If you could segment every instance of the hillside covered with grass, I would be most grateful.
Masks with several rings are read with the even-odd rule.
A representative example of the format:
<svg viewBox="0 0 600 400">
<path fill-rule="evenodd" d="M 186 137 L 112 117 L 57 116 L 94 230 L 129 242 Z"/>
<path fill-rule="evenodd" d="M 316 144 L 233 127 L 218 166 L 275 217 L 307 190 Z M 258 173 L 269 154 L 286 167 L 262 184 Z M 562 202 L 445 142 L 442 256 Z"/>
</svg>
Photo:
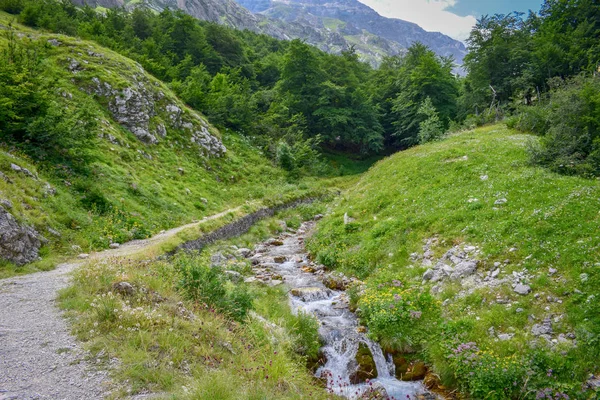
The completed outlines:
<svg viewBox="0 0 600 400">
<path fill-rule="evenodd" d="M 446 387 L 457 387 L 474 398 L 593 398 L 584 382 L 600 368 L 598 296 L 600 249 L 599 223 L 600 187 L 597 180 L 562 176 L 528 164 L 527 148 L 536 138 L 496 125 L 455 134 L 443 141 L 416 147 L 379 162 L 339 199 L 332 213 L 321 222 L 309 245 L 317 260 L 332 268 L 363 279 L 366 284 L 351 289 L 352 299 L 371 335 L 388 347 L 390 352 L 429 362 Z"/>
<path fill-rule="evenodd" d="M 50 268 L 56 261 L 55 255 L 84 253 L 135 239 L 142 239 L 159 232 L 247 202 L 279 202 L 310 193 L 314 180 L 293 181 L 244 136 L 227 131 L 221 132 L 206 122 L 203 116 L 184 105 L 167 86 L 145 72 L 139 64 L 94 43 L 65 36 L 48 34 L 15 24 L 13 17 L 0 12 L 0 52 L 3 58 L 1 73 L 4 84 L 0 90 L 4 102 L 0 116 L 0 198 L 5 209 L 12 214 L 19 224 L 33 227 L 42 239 L 41 260 L 22 268 L 5 261 L 0 268 L 0 275 Z"/>
</svg>

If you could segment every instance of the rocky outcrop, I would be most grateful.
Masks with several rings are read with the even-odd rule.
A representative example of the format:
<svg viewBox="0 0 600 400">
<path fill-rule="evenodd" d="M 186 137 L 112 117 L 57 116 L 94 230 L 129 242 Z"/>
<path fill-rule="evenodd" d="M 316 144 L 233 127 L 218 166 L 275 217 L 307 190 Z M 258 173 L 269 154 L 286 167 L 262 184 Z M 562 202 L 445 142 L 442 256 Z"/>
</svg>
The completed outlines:
<svg viewBox="0 0 600 400">
<path fill-rule="evenodd" d="M 38 232 L 34 229 L 30 227 L 18 224 L 13 215 L 7 211 L 2 207 L 0 207 L 0 259 L 9 261 L 19 266 L 29 263 L 38 259 L 41 243 Z"/>
<path fill-rule="evenodd" d="M 198 114 L 179 105 L 175 99 L 168 96 L 146 76 L 141 66 L 139 66 L 140 73 L 134 73 L 129 80 L 129 86 L 118 88 L 97 77 L 92 78 L 90 82 L 80 82 L 80 86 L 88 93 L 106 100 L 108 109 L 115 121 L 128 130 L 141 141 L 147 144 L 156 144 L 166 137 L 172 130 L 181 131 L 189 138 L 190 143 L 198 147 L 205 157 L 220 157 L 226 152 L 226 148 L 219 139 L 211 134 L 208 129 L 208 125 Z"/>
</svg>

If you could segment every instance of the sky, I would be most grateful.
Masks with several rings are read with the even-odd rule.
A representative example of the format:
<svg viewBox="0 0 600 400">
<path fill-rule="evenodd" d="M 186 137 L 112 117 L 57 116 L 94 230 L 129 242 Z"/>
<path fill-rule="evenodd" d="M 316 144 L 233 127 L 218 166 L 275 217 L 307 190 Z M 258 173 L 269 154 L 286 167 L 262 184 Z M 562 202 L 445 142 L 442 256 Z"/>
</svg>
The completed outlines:
<svg viewBox="0 0 600 400">
<path fill-rule="evenodd" d="M 538 12 L 544 0 L 358 0 L 374 9 L 382 15 L 388 17 L 397 18 L 416 23 L 428 31 L 438 31 L 456 39 L 464 41 L 468 37 L 469 33 L 477 18 L 485 14 L 508 13 L 514 11 L 526 12 L 530 9 Z"/>
</svg>

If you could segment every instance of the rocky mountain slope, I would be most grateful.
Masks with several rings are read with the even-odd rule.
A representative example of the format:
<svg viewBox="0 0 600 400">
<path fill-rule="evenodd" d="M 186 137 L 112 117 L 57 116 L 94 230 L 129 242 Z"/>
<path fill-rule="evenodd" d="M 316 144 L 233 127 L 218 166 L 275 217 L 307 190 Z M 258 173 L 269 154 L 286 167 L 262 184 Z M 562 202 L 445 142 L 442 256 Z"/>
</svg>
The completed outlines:
<svg viewBox="0 0 600 400">
<path fill-rule="evenodd" d="M 235 0 L 251 11 L 265 15 L 273 19 L 284 21 L 288 23 L 299 22 L 303 24 L 312 26 L 317 29 L 338 33 L 350 43 L 354 44 L 366 36 L 367 43 L 394 52 L 399 48 L 403 50 L 416 41 L 425 44 L 434 50 L 437 54 L 445 56 L 453 56 L 460 65 L 466 52 L 465 46 L 460 42 L 438 32 L 428 32 L 417 25 L 403 20 L 383 17 L 375 11 L 357 0 Z M 369 40 L 368 35 L 373 35 Z"/>
<path fill-rule="evenodd" d="M 278 39 L 293 39 L 300 38 L 322 50 L 336 54 L 353 46 L 365 61 L 377 66 L 384 56 L 400 54 L 415 41 L 419 41 L 431 47 L 438 55 L 453 56 L 459 65 L 467 51 L 463 44 L 439 33 L 426 32 L 417 25 L 404 21 L 382 17 L 370 8 L 355 0 L 348 0 L 333 2 L 322 0 L 295 0 L 291 1 L 241 0 L 237 2 L 230 0 L 146 0 L 142 2 L 127 0 L 73 0 L 76 4 L 106 7 L 135 7 L 141 4 L 157 11 L 167 8 L 174 9 L 178 8 L 199 19 L 218 23 L 239 29 L 247 29 L 255 32 L 267 34 Z"/>
</svg>

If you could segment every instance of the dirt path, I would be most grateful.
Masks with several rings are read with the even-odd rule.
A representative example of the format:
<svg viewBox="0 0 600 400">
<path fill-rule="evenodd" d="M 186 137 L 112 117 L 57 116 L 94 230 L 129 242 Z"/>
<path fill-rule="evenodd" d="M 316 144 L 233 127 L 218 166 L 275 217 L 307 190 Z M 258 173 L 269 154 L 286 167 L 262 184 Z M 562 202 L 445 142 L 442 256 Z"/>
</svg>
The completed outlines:
<svg viewBox="0 0 600 400">
<path fill-rule="evenodd" d="M 71 272 L 88 261 L 80 261 L 61 264 L 55 270 L 0 280 L 0 400 L 19 399 L 85 400 L 100 399 L 108 394 L 110 382 L 107 372 L 96 369 L 87 359 L 86 354 L 71 335 L 69 327 L 56 305 L 57 292 L 69 285 Z M 91 254 L 90 260 L 129 256 L 169 239 L 185 229 L 192 228 L 208 221 L 220 218 L 231 212 L 239 211 L 239 207 L 203 219 L 197 222 L 166 231 L 149 239 L 130 242 L 117 249 Z"/>
</svg>

